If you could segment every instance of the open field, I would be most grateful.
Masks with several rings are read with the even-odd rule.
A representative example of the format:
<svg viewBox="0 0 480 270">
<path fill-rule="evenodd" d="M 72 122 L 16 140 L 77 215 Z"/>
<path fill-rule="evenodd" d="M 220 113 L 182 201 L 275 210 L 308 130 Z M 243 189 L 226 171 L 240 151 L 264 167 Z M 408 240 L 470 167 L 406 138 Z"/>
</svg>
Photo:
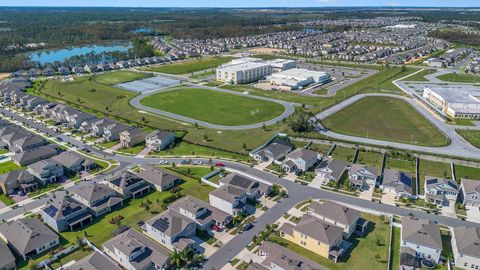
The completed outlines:
<svg viewBox="0 0 480 270">
<path fill-rule="evenodd" d="M 185 116 L 214 124 L 227 125 L 241 125 L 257 123 L 271 119 L 282 114 L 284 107 L 276 103 L 210 90 L 195 88 L 180 88 L 175 90 L 164 92 L 154 94 L 145 98 L 140 101 L 142 105 L 169 112 Z"/>
<path fill-rule="evenodd" d="M 444 74 L 437 77 L 439 79 L 443 81 L 451 82 L 470 83 L 480 83 L 480 75 L 465 74 L 461 74 L 447 73 L 449 74 Z"/>
<path fill-rule="evenodd" d="M 463 130 L 457 129 L 456 132 L 460 135 L 472 145 L 478 148 L 480 148 L 480 131 L 478 130 Z"/>
<path fill-rule="evenodd" d="M 336 132 L 349 135 L 404 143 L 428 146 L 445 146 L 446 138 L 438 130 L 412 107 L 403 101 L 398 99 L 387 97 L 367 97 L 327 118 L 322 122 L 326 127 Z"/>
<path fill-rule="evenodd" d="M 122 83 L 128 82 L 132 81 L 146 78 L 154 76 L 152 74 L 137 72 L 123 70 L 121 71 L 116 71 L 92 76 L 92 79 L 96 82 L 102 84 L 112 85 Z"/>
<path fill-rule="evenodd" d="M 302 247 L 277 236 L 271 236 L 271 239 L 283 245 L 287 248 L 315 262 L 332 270 L 339 270 L 343 269 L 360 270 L 366 269 L 373 270 L 382 269 L 387 269 L 388 259 L 388 248 L 390 232 L 389 226 L 382 221 L 380 217 L 364 214 L 363 217 L 370 221 L 368 229 L 368 233 L 364 238 L 353 236 L 348 240 L 353 244 L 352 249 L 346 258 L 346 262 L 342 259 L 339 263 L 334 263 L 329 260 L 318 255 Z M 374 257 L 380 257 L 377 259 Z"/>
<path fill-rule="evenodd" d="M 234 58 L 230 57 L 213 57 L 211 58 L 207 58 L 176 63 L 172 64 L 163 65 L 152 67 L 147 68 L 146 70 L 155 72 L 159 72 L 168 74 L 177 75 L 191 73 L 207 69 L 216 68 L 220 65 L 228 62 Z"/>
<path fill-rule="evenodd" d="M 423 76 L 435 73 L 437 71 L 434 69 L 426 69 L 422 71 L 405 79 L 405 81 L 429 81 Z"/>
</svg>

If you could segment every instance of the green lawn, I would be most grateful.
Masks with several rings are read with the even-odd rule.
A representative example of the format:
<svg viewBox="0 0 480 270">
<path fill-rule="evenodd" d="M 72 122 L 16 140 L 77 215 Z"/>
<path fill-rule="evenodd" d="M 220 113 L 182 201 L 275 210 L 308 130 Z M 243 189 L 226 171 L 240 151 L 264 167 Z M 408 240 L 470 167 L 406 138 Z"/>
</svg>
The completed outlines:
<svg viewBox="0 0 480 270">
<path fill-rule="evenodd" d="M 332 154 L 333 157 L 337 159 L 344 160 L 348 162 L 351 162 L 353 159 L 355 153 L 355 149 L 351 148 L 348 148 L 340 146 L 337 145 L 334 150 Z"/>
<path fill-rule="evenodd" d="M 12 161 L 6 161 L 8 162 L 4 162 L 0 163 L 0 175 L 8 172 L 20 169 L 21 167 L 16 164 Z"/>
<path fill-rule="evenodd" d="M 0 155 L 5 154 L 9 152 L 7 149 L 0 148 Z"/>
<path fill-rule="evenodd" d="M 399 269 L 400 265 L 400 255 L 401 233 L 400 235 L 401 229 L 394 226 L 393 231 L 392 244 L 391 249 L 392 253 L 391 262 L 391 269 Z"/>
<path fill-rule="evenodd" d="M 116 150 L 119 152 L 135 155 L 138 155 L 141 151 L 145 149 L 145 144 L 144 143 L 131 147 L 123 148 Z"/>
<path fill-rule="evenodd" d="M 475 147 L 480 148 L 480 131 L 478 130 L 463 130 L 457 129 L 456 132 L 469 142 L 471 144 Z"/>
<path fill-rule="evenodd" d="M 179 166 L 170 169 L 180 174 L 184 175 L 188 175 L 188 176 L 198 180 L 199 179 L 204 176 L 212 172 L 209 167 L 201 166 Z"/>
<path fill-rule="evenodd" d="M 164 156 L 168 155 L 175 156 L 205 156 L 218 157 L 229 158 L 237 160 L 241 160 L 248 161 L 249 157 L 245 155 L 242 155 L 228 152 L 217 149 L 209 148 L 185 142 L 181 142 L 176 144 L 174 148 L 170 150 L 163 150 L 159 152 L 151 152 L 149 156 Z"/>
<path fill-rule="evenodd" d="M 146 78 L 154 76 L 152 74 L 139 72 L 129 71 L 116 71 L 114 72 L 105 73 L 93 76 L 92 75 L 92 79 L 96 82 L 102 84 L 111 85 L 123 83 L 132 81 Z"/>
<path fill-rule="evenodd" d="M 469 166 L 457 165 L 455 164 L 454 166 L 456 179 L 459 181 L 463 178 L 471 179 L 480 180 L 480 168 L 468 167 Z"/>
<path fill-rule="evenodd" d="M 134 228 L 140 231 L 140 227 L 136 223 L 140 221 L 145 221 L 165 210 L 165 206 L 162 202 L 172 194 L 168 191 L 162 192 L 153 192 L 142 198 L 126 201 L 122 208 L 95 219 L 93 223 L 80 230 L 72 232 L 61 232 L 61 237 L 65 247 L 75 243 L 77 236 L 84 238 L 86 234 L 89 240 L 98 247 L 106 241 L 114 237 L 113 232 L 118 226 L 110 223 L 111 219 L 119 216 L 123 217 L 120 223 Z M 184 181 L 180 186 L 180 194 L 185 195 L 191 195 L 208 202 L 208 193 L 214 189 L 207 185 L 202 184 L 196 179 L 179 175 Z M 142 202 L 146 202 L 150 200 L 149 211 L 141 207 Z M 84 251 L 78 251 L 70 255 L 72 258 L 81 257 L 76 253 Z M 48 255 L 47 253 L 37 260 L 45 259 Z M 25 265 L 22 269 L 28 269 Z"/>
<path fill-rule="evenodd" d="M 360 150 L 358 155 L 357 162 L 357 163 L 364 164 L 377 167 L 378 168 L 380 168 L 382 163 L 383 158 L 383 154 L 376 152 L 366 151 L 362 151 Z"/>
<path fill-rule="evenodd" d="M 154 94 L 145 98 L 140 101 L 142 105 L 148 106 L 153 108 L 170 112 L 215 124 L 226 125 L 243 125 L 257 123 L 269 120 L 279 115 L 284 111 L 284 107 L 279 104 L 271 102 L 211 90 L 196 88 L 179 88 L 171 91 Z"/>
<path fill-rule="evenodd" d="M 207 69 L 216 68 L 220 65 L 228 62 L 234 58 L 231 57 L 213 57 L 209 58 L 197 59 L 194 60 L 176 63 L 151 67 L 147 68 L 148 71 L 158 72 L 176 75 L 196 72 Z"/>
<path fill-rule="evenodd" d="M 9 205 L 15 204 L 16 203 L 13 199 L 9 198 L 6 194 L 2 193 L 0 193 L 0 201 L 4 204 L 8 206 Z"/>
<path fill-rule="evenodd" d="M 419 162 L 419 175 L 420 173 L 419 190 L 420 194 L 424 194 L 424 186 L 425 176 L 441 177 L 442 178 L 451 179 L 451 171 L 450 164 L 448 163 L 438 162 L 421 159 Z"/>
<path fill-rule="evenodd" d="M 363 238 L 353 236 L 348 240 L 353 244 L 351 252 L 347 256 L 345 261 L 334 263 L 329 260 L 318 255 L 302 247 L 277 236 L 270 236 L 271 239 L 283 245 L 287 248 L 331 270 L 351 269 L 356 270 L 362 270 L 366 269 L 373 270 L 382 270 L 387 269 L 388 259 L 388 248 L 390 233 L 389 225 L 386 225 L 379 217 L 371 215 L 364 214 L 363 217 L 370 221 L 369 228 L 369 233 Z M 375 258 L 378 253 L 379 260 Z"/>
<path fill-rule="evenodd" d="M 412 106 L 401 100 L 389 97 L 367 97 L 323 120 L 323 124 L 330 129 L 336 132 L 349 135 L 397 142 L 427 146 L 444 146 L 446 142 L 446 138 L 427 120 L 415 110 Z"/>
<path fill-rule="evenodd" d="M 392 158 L 387 156 L 385 167 L 388 169 L 395 169 L 404 171 L 409 172 L 414 174 L 415 172 L 415 161 L 413 161 L 401 159 Z"/>
<path fill-rule="evenodd" d="M 448 74 L 444 74 L 437 77 L 439 79 L 443 81 L 452 82 L 471 83 L 480 83 L 480 75 L 464 74 L 458 74 L 450 73 Z"/>
<path fill-rule="evenodd" d="M 405 81 L 429 81 L 423 76 L 435 73 L 437 71 L 434 69 L 426 69 L 422 71 L 405 79 Z"/>
</svg>

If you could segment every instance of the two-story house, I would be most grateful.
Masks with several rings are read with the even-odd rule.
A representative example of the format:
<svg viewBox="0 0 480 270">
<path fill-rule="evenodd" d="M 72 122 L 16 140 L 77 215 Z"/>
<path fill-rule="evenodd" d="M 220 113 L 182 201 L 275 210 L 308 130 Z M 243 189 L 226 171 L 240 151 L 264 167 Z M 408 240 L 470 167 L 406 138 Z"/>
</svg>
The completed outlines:
<svg viewBox="0 0 480 270">
<path fill-rule="evenodd" d="M 358 189 L 361 189 L 368 188 L 368 186 L 373 185 L 373 186 L 377 184 L 378 174 L 378 170 L 374 167 L 361 164 L 353 164 L 350 169 L 349 172 L 349 179 L 350 185 Z"/>
<path fill-rule="evenodd" d="M 274 142 L 264 148 L 260 150 L 254 154 L 254 158 L 260 162 L 274 162 L 278 164 L 280 164 L 287 154 L 291 151 L 292 151 L 293 147 L 289 142 L 285 141 L 277 141 L 279 142 Z"/>
<path fill-rule="evenodd" d="M 453 227 L 452 240 L 452 249 L 455 261 L 455 267 L 465 269 L 473 269 L 480 268 L 480 227 L 476 226 L 467 227 L 465 226 L 459 226 L 454 228 Z"/>
<path fill-rule="evenodd" d="M 409 248 L 415 252 L 417 258 L 421 259 L 423 258 L 430 259 L 436 263 L 438 263 L 440 258 L 443 247 L 439 226 L 428 220 L 421 220 L 413 218 L 402 218 L 401 239 L 401 247 Z"/>
<path fill-rule="evenodd" d="M 123 199 L 118 195 L 116 191 L 103 184 L 95 183 L 82 183 L 73 188 L 72 193 L 72 198 L 85 205 L 90 209 L 94 216 L 98 217 L 106 213 L 111 211 L 115 207 L 123 204 Z"/>
<path fill-rule="evenodd" d="M 411 174 L 407 172 L 394 169 L 385 169 L 384 172 L 381 187 L 384 192 L 393 193 L 396 198 L 405 197 L 414 197 L 413 192 L 412 183 L 413 183 Z"/>
<path fill-rule="evenodd" d="M 300 171 L 304 172 L 307 171 L 318 162 L 318 153 L 308 149 L 298 148 L 287 154 L 285 160 L 282 164 L 282 167 L 285 171 L 290 172 Z"/>
<path fill-rule="evenodd" d="M 453 180 L 437 178 L 435 177 L 425 176 L 425 199 L 429 202 L 433 203 L 439 206 L 450 205 L 455 204 L 458 197 L 459 192 L 459 188 L 457 184 Z"/>
<path fill-rule="evenodd" d="M 159 130 L 155 130 L 145 136 L 146 145 L 150 150 L 155 151 L 160 151 L 167 148 L 167 147 L 173 143 L 174 143 L 175 139 L 176 138 L 175 133 L 166 131 Z"/>
<path fill-rule="evenodd" d="M 461 190 L 463 199 L 463 203 L 467 206 L 478 207 L 480 206 L 480 184 L 478 180 L 465 179 L 461 179 Z"/>
<path fill-rule="evenodd" d="M 348 163 L 345 161 L 331 158 L 327 158 L 322 160 L 315 170 L 316 176 L 322 181 L 324 185 L 328 184 L 330 182 L 336 182 L 340 180 L 343 175 L 344 175 L 348 168 Z"/>
<path fill-rule="evenodd" d="M 107 183 L 107 186 L 114 190 L 118 193 L 122 195 L 124 199 L 131 198 L 138 198 L 144 195 L 150 193 L 151 185 L 145 181 L 142 177 L 134 173 L 128 171 L 124 171 L 110 179 Z"/>
<path fill-rule="evenodd" d="M 43 221 L 51 228 L 58 232 L 67 231 L 65 230 L 73 231 L 77 229 L 81 228 L 86 225 L 92 221 L 92 216 L 86 206 L 82 204 L 67 196 L 59 199 L 54 199 L 53 201 L 49 201 L 39 212 L 41 216 Z"/>
<path fill-rule="evenodd" d="M 142 129 L 134 127 L 131 127 L 131 128 L 124 130 L 119 133 L 119 137 L 121 146 L 125 148 L 128 147 L 132 147 L 142 143 L 145 142 L 145 138 L 146 134 Z"/>
<path fill-rule="evenodd" d="M 164 170 L 145 164 L 140 166 L 140 171 L 136 174 L 155 187 L 157 191 L 164 191 L 169 189 L 179 184 L 181 179 L 177 176 Z"/>
<path fill-rule="evenodd" d="M 51 159 L 45 159 L 47 160 L 42 160 L 29 165 L 27 170 L 36 177 L 44 185 L 48 183 L 53 183 L 58 181 L 64 175 L 64 171 L 63 166 L 57 163 Z"/>
</svg>

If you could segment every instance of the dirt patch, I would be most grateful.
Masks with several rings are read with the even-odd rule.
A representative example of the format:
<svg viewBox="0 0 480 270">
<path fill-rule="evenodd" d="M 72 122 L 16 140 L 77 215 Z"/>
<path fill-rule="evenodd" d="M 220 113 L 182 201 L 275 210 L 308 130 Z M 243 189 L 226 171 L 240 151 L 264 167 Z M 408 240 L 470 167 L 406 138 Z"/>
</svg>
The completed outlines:
<svg viewBox="0 0 480 270">
<path fill-rule="evenodd" d="M 249 50 L 249 52 L 259 54 L 274 54 L 283 53 L 287 53 L 287 50 L 285 49 L 273 48 L 259 47 L 257 48 L 253 48 Z"/>
<path fill-rule="evenodd" d="M 10 75 L 10 73 L 0 73 L 0 80 L 2 80 L 8 78 Z"/>
</svg>

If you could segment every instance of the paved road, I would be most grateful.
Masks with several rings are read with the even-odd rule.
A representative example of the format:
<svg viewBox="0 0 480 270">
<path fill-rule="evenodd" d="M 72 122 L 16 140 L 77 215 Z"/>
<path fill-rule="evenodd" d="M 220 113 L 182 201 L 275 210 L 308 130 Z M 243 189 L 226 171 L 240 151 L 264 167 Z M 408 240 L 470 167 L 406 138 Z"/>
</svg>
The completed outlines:
<svg viewBox="0 0 480 270">
<path fill-rule="evenodd" d="M 142 105 L 140 100 L 148 96 L 161 92 L 177 90 L 174 88 L 167 88 L 143 93 L 130 101 L 131 105 L 139 109 L 157 114 L 192 124 L 196 123 L 201 126 L 214 129 L 225 130 L 240 130 L 258 128 L 262 127 L 264 125 L 272 125 L 288 117 L 294 113 L 294 103 L 279 100 L 266 97 L 252 95 L 248 95 L 238 92 L 219 88 L 187 83 L 183 83 L 183 85 L 192 87 L 205 89 L 247 97 L 276 103 L 282 105 L 285 109 L 282 114 L 271 119 L 263 122 L 247 125 L 231 126 L 214 124 L 207 122 L 165 111 Z"/>
<path fill-rule="evenodd" d="M 293 206 L 309 197 L 316 199 L 325 199 L 339 202 L 360 209 L 365 212 L 373 212 L 378 214 L 407 216 L 411 214 L 419 218 L 428 219 L 449 226 L 472 225 L 479 225 L 472 222 L 427 213 L 422 211 L 414 210 L 381 204 L 333 192 L 323 190 L 309 186 L 304 186 L 251 167 L 247 165 L 225 160 L 216 159 L 212 162 L 221 162 L 225 164 L 227 169 L 235 171 L 271 183 L 275 183 L 284 186 L 288 191 L 289 196 L 275 206 L 270 209 L 257 220 L 254 227 L 249 231 L 235 237 L 210 257 L 204 269 L 219 269 L 226 264 L 228 260 L 232 259 L 252 240 L 253 236 L 257 234 L 264 229 L 265 224 L 272 224 Z M 90 147 L 94 155 L 104 158 L 119 161 L 120 167 L 115 170 L 116 171 L 94 178 L 99 181 L 112 174 L 125 168 L 139 164 L 156 164 L 163 160 L 179 163 L 186 158 L 149 158 L 129 156 L 108 153 Z M 36 123 L 21 116 L 11 113 L 0 108 L 0 112 L 10 115 L 15 119 L 54 137 L 60 136 L 63 140 L 80 147 L 89 147 L 77 140 L 60 134 L 40 124 Z M 52 197 L 48 197 L 30 202 L 25 205 L 14 210 L 6 211 L 0 214 L 0 220 L 12 218 L 42 206 Z M 193 158 L 192 161 L 197 160 L 208 164 L 209 160 L 205 158 Z M 63 192 L 57 192 L 56 196 L 63 196 Z"/>
</svg>

